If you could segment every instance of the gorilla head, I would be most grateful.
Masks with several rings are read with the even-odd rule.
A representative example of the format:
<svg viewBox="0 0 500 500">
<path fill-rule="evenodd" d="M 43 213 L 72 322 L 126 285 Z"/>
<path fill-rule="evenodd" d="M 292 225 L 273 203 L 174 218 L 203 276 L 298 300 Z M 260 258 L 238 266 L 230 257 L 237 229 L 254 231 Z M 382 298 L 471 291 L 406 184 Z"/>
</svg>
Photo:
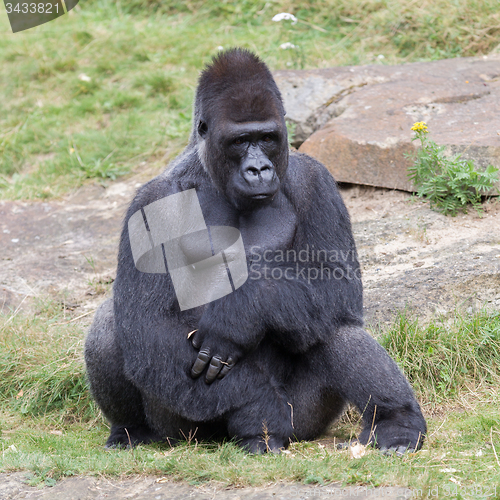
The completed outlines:
<svg viewBox="0 0 500 500">
<path fill-rule="evenodd" d="M 285 114 L 280 93 L 268 68 L 257 56 L 243 49 L 233 49 L 219 54 L 201 74 L 195 102 L 194 128 L 192 138 L 198 148 L 200 160 L 216 186 L 237 209 L 250 209 L 269 202 L 278 191 L 288 165 L 288 151 L 287 132 L 284 118 Z"/>
</svg>

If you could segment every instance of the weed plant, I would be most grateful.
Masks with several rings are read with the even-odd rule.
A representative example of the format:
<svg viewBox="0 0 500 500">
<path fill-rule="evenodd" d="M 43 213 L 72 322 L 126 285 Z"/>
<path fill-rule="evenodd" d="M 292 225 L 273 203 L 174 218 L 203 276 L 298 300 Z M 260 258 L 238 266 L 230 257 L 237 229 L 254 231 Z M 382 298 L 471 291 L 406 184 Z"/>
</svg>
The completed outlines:
<svg viewBox="0 0 500 500">
<path fill-rule="evenodd" d="M 416 122 L 411 130 L 415 131 L 415 136 L 412 141 L 419 140 L 421 145 L 415 156 L 413 165 L 409 169 L 409 176 L 417 188 L 417 196 L 424 197 L 428 199 L 432 208 L 445 214 L 455 216 L 459 210 L 466 212 L 469 204 L 479 213 L 482 213 L 481 203 L 482 195 L 495 190 L 495 184 L 498 180 L 498 168 L 491 165 L 481 172 L 476 171 L 472 160 L 462 159 L 460 154 L 450 158 L 444 154 L 446 146 L 439 146 L 428 137 L 428 128 L 424 122 Z"/>
</svg>

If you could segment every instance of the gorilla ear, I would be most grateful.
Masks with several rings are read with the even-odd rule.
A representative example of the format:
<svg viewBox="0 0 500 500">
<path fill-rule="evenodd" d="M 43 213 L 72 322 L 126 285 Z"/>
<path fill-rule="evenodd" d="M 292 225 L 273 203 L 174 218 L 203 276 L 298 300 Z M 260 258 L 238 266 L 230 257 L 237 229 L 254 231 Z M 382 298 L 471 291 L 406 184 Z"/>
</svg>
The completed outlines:
<svg viewBox="0 0 500 500">
<path fill-rule="evenodd" d="M 198 125 L 198 132 L 201 137 L 204 138 L 208 130 L 208 127 L 205 121 L 200 120 L 199 124 Z"/>
</svg>

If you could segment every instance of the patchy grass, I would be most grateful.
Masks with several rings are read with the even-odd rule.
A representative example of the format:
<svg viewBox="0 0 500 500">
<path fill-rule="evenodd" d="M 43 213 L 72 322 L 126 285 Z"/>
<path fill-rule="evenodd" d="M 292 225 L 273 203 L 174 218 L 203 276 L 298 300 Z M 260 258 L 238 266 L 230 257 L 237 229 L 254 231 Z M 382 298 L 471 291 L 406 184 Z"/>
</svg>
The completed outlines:
<svg viewBox="0 0 500 500">
<path fill-rule="evenodd" d="M 189 134 L 192 102 L 198 71 L 221 46 L 243 46 L 258 52 L 272 68 L 312 68 L 351 64 L 392 63 L 484 54 L 500 45 L 500 17 L 497 0 L 469 0 L 404 2 L 400 0 L 270 1 L 247 0 L 242 2 L 192 0 L 188 2 L 149 0 L 129 0 L 119 3 L 108 0 L 88 0 L 55 21 L 22 33 L 11 34 L 6 14 L 0 15 L 0 198 L 44 198 L 57 196 L 88 181 L 108 182 L 129 172 L 146 169 L 157 172 L 185 145 Z M 273 22 L 272 17 L 282 11 L 291 12 L 299 18 L 295 26 L 289 21 Z M 282 49 L 281 45 L 288 42 L 296 48 Z"/>
<path fill-rule="evenodd" d="M 384 456 L 372 449 L 361 459 L 350 459 L 347 451 L 338 451 L 333 443 L 357 435 L 359 416 L 351 410 L 324 438 L 314 442 L 292 444 L 288 452 L 280 455 L 249 456 L 232 443 L 197 442 L 196 437 L 174 449 L 164 445 L 141 446 L 131 451 L 119 450 L 107 452 L 103 448 L 109 429 L 90 397 L 87 389 L 82 358 L 84 326 L 69 322 L 60 307 L 51 303 L 41 305 L 34 315 L 13 314 L 0 316 L 0 393 L 2 404 L 0 412 L 1 444 L 0 471 L 25 470 L 30 483 L 52 485 L 60 478 L 80 474 L 119 476 L 134 474 L 151 474 L 196 484 L 213 481 L 222 486 L 254 486 L 282 480 L 314 484 L 341 482 L 346 485 L 362 484 L 372 486 L 398 485 L 411 487 L 419 498 L 435 497 L 436 486 L 448 498 L 477 498 L 499 498 L 500 470 L 500 415 L 498 411 L 500 354 L 498 337 L 500 315 L 482 313 L 471 316 L 457 316 L 424 326 L 403 315 L 383 335 L 382 343 L 398 361 L 411 380 L 422 402 L 429 424 L 429 433 L 422 451 L 400 458 Z"/>
<path fill-rule="evenodd" d="M 198 71 L 220 47 L 243 46 L 258 52 L 272 69 L 324 67 L 351 64 L 385 64 L 485 54 L 500 46 L 500 16 L 497 0 L 469 0 L 404 2 L 400 0 L 243 1 L 185 2 L 150 0 L 88 0 L 57 20 L 24 33 L 12 35 L 5 14 L 0 15 L 0 198 L 43 198 L 58 196 L 86 182 L 110 182 L 120 175 L 146 169 L 156 174 L 185 144 L 189 135 L 192 103 Z M 404 369 L 415 388 L 428 418 L 429 434 L 422 451 L 402 458 L 386 457 L 372 450 L 356 461 L 333 446 L 333 436 L 342 439 L 357 435 L 359 418 L 354 411 L 333 427 L 328 437 L 317 442 L 292 444 L 288 454 L 250 457 L 232 443 L 198 443 L 196 439 L 172 449 L 165 446 L 142 446 L 132 451 L 105 452 L 102 447 L 109 429 L 90 397 L 86 383 L 82 356 L 84 325 L 68 322 L 59 306 L 47 302 L 33 315 L 13 314 L 0 316 L 0 421 L 0 471 L 26 470 L 32 484 L 52 484 L 60 478 L 77 474 L 126 475 L 148 473 L 197 484 L 212 481 L 231 486 L 258 485 L 280 480 L 319 484 L 340 480 L 343 484 L 402 485 L 413 487 L 417 497 L 482 498 L 500 498 L 500 418 L 499 413 L 500 315 L 481 313 L 438 320 L 426 326 L 403 314 L 392 327 L 381 333 L 383 344 Z M 299 21 L 274 23 L 271 17 L 280 12 L 292 12 Z M 288 42 L 296 48 L 279 48 Z"/>
<path fill-rule="evenodd" d="M 83 355 L 83 333 L 81 328 L 67 321 L 62 305 L 49 302 L 40 304 L 37 311 L 32 315 L 14 314 L 7 316 L 0 316 L 0 398 L 2 402 L 1 410 L 24 419 L 43 417 L 62 425 L 85 421 L 91 421 L 98 417 L 98 412 L 89 394 L 84 372 Z"/>
<path fill-rule="evenodd" d="M 464 393 L 480 391 L 484 384 L 494 387 L 500 387 L 500 312 L 491 313 L 482 312 L 469 316 L 458 314 L 448 318 L 434 319 L 424 327 L 418 323 L 418 319 L 410 317 L 405 313 L 400 313 L 391 328 L 382 333 L 381 342 L 403 369 L 418 392 L 429 402 L 443 403 L 450 399 L 459 397 Z"/>
</svg>

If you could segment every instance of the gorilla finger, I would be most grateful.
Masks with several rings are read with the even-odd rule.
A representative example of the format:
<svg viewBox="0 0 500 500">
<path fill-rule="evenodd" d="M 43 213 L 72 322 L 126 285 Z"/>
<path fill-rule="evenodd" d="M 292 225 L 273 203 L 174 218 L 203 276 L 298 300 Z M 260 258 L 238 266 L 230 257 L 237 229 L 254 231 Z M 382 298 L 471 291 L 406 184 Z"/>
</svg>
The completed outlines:
<svg viewBox="0 0 500 500">
<path fill-rule="evenodd" d="M 389 456 L 394 455 L 399 457 L 403 456 L 406 451 L 407 451 L 407 447 L 402 445 L 395 447 L 397 446 L 388 447 L 390 448 L 384 447 L 380 448 L 380 452 L 384 455 Z"/>
<path fill-rule="evenodd" d="M 208 384 L 212 383 L 216 378 L 220 371 L 222 367 L 222 361 L 219 357 L 215 356 L 211 359 L 207 372 L 205 380 Z"/>
<path fill-rule="evenodd" d="M 227 362 L 223 363 L 222 362 L 223 366 L 218 376 L 218 379 L 223 379 L 232 368 L 235 364 L 235 362 L 232 358 L 228 358 Z"/>
<path fill-rule="evenodd" d="M 401 445 L 395 449 L 396 456 L 402 456 L 408 451 L 408 447 Z"/>
<path fill-rule="evenodd" d="M 205 368 L 208 363 L 210 359 L 210 353 L 209 349 L 205 349 L 200 351 L 191 371 L 191 377 L 195 378 L 199 377 Z"/>
</svg>

